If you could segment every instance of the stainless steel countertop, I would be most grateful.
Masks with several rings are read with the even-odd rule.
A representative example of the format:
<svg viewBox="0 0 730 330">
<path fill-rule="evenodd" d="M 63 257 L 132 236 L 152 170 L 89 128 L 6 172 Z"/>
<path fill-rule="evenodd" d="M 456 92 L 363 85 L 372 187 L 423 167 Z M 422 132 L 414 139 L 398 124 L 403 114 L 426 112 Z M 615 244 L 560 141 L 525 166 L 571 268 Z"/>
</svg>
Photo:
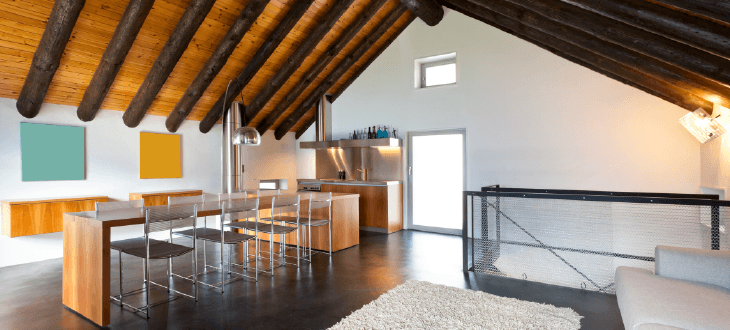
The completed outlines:
<svg viewBox="0 0 730 330">
<path fill-rule="evenodd" d="M 322 184 L 345 185 L 372 186 L 385 186 L 401 184 L 401 181 L 383 181 L 371 180 L 367 181 L 359 180 L 351 180 L 329 179 L 299 179 L 296 181 L 300 184 Z"/>
</svg>

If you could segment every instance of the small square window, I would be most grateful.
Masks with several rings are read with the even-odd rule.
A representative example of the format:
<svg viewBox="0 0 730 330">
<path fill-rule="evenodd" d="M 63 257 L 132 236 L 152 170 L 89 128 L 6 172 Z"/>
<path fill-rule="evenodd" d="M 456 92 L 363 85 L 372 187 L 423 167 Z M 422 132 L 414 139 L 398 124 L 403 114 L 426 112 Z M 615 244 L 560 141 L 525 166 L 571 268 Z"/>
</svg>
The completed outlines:
<svg viewBox="0 0 730 330">
<path fill-rule="evenodd" d="M 449 54 L 439 55 L 415 60 L 414 64 L 415 88 L 422 88 L 446 85 L 456 84 L 457 80 L 457 76 L 456 53 L 451 53 Z"/>
</svg>

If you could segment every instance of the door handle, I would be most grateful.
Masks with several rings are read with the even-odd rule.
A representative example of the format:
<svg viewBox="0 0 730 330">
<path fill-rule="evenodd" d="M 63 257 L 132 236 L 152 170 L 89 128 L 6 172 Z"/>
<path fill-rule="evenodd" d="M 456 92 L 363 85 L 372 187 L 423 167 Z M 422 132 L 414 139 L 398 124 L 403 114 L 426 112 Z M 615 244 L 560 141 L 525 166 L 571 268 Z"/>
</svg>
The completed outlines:
<svg viewBox="0 0 730 330">
<path fill-rule="evenodd" d="M 408 173 L 410 177 L 411 174 L 412 176 L 412 167 L 409 167 Z"/>
</svg>

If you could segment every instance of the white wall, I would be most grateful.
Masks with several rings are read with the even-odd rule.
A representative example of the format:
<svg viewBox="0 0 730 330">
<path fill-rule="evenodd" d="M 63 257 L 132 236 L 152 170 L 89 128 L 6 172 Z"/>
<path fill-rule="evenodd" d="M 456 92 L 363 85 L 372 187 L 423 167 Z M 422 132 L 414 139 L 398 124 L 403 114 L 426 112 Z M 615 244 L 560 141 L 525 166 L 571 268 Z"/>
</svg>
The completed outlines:
<svg viewBox="0 0 730 330">
<path fill-rule="evenodd" d="M 147 115 L 137 128 L 128 128 L 122 121 L 123 112 L 101 110 L 93 121 L 85 123 L 76 117 L 76 107 L 44 104 L 39 115 L 32 119 L 23 118 L 15 109 L 15 100 L 0 98 L 0 189 L 0 200 L 9 199 L 95 195 L 104 195 L 113 200 L 128 200 L 128 192 L 185 189 L 201 189 L 207 194 L 217 195 L 221 189 L 221 126 L 217 125 L 207 134 L 200 133 L 197 121 L 185 121 L 178 131 L 182 138 L 182 179 L 139 179 L 139 132 L 168 133 L 164 124 L 166 117 Z M 86 179 L 81 181 L 21 182 L 20 122 L 81 126 L 86 127 Z M 264 135 L 261 147 L 243 147 L 243 162 L 246 171 L 244 178 L 246 187 L 254 188 L 260 179 L 288 179 L 290 189 L 296 189 L 297 161 L 294 133 L 290 133 L 278 142 L 271 133 Z M 62 233 L 47 234 L 12 238 L 0 236 L 0 267 L 62 257 Z M 129 226 L 112 230 L 112 240 L 141 236 L 142 226 Z"/>
<path fill-rule="evenodd" d="M 454 11 L 450 11 L 437 27 L 428 27 L 418 19 L 352 84 L 333 105 L 333 133 L 339 137 L 362 127 L 384 124 L 398 128 L 402 138 L 409 131 L 467 128 L 467 163 L 468 189 L 475 190 L 485 185 L 498 184 L 509 187 L 698 193 L 700 181 L 700 144 L 677 122 L 686 110 L 563 59 L 522 40 Z M 458 85 L 415 90 L 413 86 L 413 59 L 457 51 Z"/>
<path fill-rule="evenodd" d="M 712 188 L 709 190 L 703 189 L 708 193 L 721 193 L 724 198 L 728 199 L 728 188 L 730 188 L 730 134 L 726 134 L 702 145 L 701 148 L 701 184 L 703 188 Z M 725 128 L 730 128 L 730 110 L 716 104 L 712 115 L 715 116 L 720 113 L 718 120 Z"/>
<path fill-rule="evenodd" d="M 296 157 L 297 161 L 296 168 L 296 175 L 297 179 L 312 179 L 316 178 L 316 150 L 312 149 L 300 149 L 300 142 L 305 141 L 314 141 L 316 138 L 315 130 L 313 127 L 316 125 L 312 125 L 296 142 Z"/>
<path fill-rule="evenodd" d="M 139 132 L 150 132 L 167 133 L 164 124 L 165 117 L 148 115 L 137 128 L 129 128 L 124 125 L 121 111 L 100 111 L 93 121 L 85 123 L 77 119 L 75 107 L 48 104 L 44 104 L 39 115 L 32 119 L 23 118 L 15 108 L 15 99 L 0 99 L 0 179 L 0 199 L 11 199 L 95 195 L 105 195 L 115 200 L 128 200 L 128 193 L 160 190 L 183 189 L 201 189 L 207 192 L 218 193 L 220 189 L 220 125 L 215 126 L 208 135 L 200 133 L 198 127 L 199 122 L 186 121 L 177 132 L 182 135 L 182 179 L 139 179 Z M 19 127 L 21 122 L 82 126 L 86 127 L 86 180 L 73 181 L 21 182 L 20 136 Z M 62 257 L 62 233 L 47 234 L 12 238 L 0 236 L 0 267 L 54 258 Z M 123 227 L 112 230 L 112 239 L 141 236 L 142 226 Z"/>
<path fill-rule="evenodd" d="M 253 147 L 249 146 L 242 147 L 242 159 L 245 171 L 244 174 L 244 184 L 246 189 L 257 189 L 259 180 L 274 179 L 288 179 L 288 190 L 296 190 L 297 168 L 297 142 L 294 137 L 295 133 L 291 132 L 287 134 L 280 140 L 276 140 L 272 130 L 263 135 L 261 145 Z"/>
</svg>

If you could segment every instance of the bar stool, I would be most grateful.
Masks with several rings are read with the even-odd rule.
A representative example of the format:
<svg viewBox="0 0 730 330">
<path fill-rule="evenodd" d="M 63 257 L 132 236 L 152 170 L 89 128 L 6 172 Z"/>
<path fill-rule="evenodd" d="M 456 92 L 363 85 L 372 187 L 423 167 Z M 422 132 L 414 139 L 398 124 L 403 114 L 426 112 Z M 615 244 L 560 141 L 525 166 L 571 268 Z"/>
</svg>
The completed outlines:
<svg viewBox="0 0 730 330">
<path fill-rule="evenodd" d="M 332 256 L 332 228 L 331 224 L 332 216 L 332 210 L 331 206 L 332 200 L 332 195 L 331 191 L 326 193 L 311 193 L 309 198 L 308 213 L 307 217 L 304 222 L 299 222 L 299 219 L 291 216 L 282 216 L 281 218 L 285 223 L 305 227 L 307 229 L 302 231 L 304 250 L 303 260 L 311 262 L 312 249 L 311 246 L 311 228 L 327 225 L 329 234 L 329 255 Z M 312 210 L 327 208 L 327 219 L 315 218 L 312 217 Z M 307 246 L 309 250 L 307 254 Z"/>
<path fill-rule="evenodd" d="M 276 267 L 283 266 L 287 264 L 299 266 L 300 257 L 299 232 L 298 233 L 299 226 L 292 227 L 288 226 L 276 225 L 274 221 L 280 221 L 273 217 L 274 213 L 278 213 L 280 217 L 282 213 L 295 213 L 297 218 L 299 217 L 300 195 L 291 195 L 289 196 L 272 196 L 271 212 L 272 217 L 266 218 L 257 217 L 257 221 L 244 221 L 230 222 L 227 226 L 254 232 L 257 237 L 262 233 L 269 234 L 269 258 L 270 268 L 260 271 L 273 275 L 273 271 L 275 267 L 274 239 L 276 235 L 281 235 L 281 245 L 285 247 L 285 235 L 289 233 L 296 232 L 297 236 L 297 264 L 287 262 L 286 257 L 285 250 L 282 249 L 281 259 Z M 261 255 L 263 251 L 257 248 L 257 258 L 265 259 Z M 261 223 L 264 219 L 268 223 Z"/>
<path fill-rule="evenodd" d="M 123 291 L 123 284 L 122 280 L 123 272 L 122 253 L 125 249 L 138 246 L 144 243 L 144 237 L 130 239 L 113 241 L 110 244 L 110 249 L 118 251 L 119 261 L 119 286 L 120 292 L 119 296 L 111 296 L 111 299 L 120 303 L 120 306 L 123 306 L 123 297 L 126 296 L 131 295 L 143 290 L 143 288 L 138 289 L 125 293 Z M 142 213 L 144 206 L 144 199 L 139 200 L 112 202 L 95 202 L 95 208 L 96 216 L 98 217 L 100 213 L 107 212 L 138 209 Z"/>
<path fill-rule="evenodd" d="M 166 206 L 160 206 L 148 207 L 145 211 L 144 240 L 143 244 L 127 245 L 123 252 L 143 259 L 145 264 L 144 272 L 146 285 L 145 290 L 146 302 L 145 306 L 135 307 L 125 303 L 119 303 L 133 309 L 134 313 L 144 310 L 149 319 L 149 308 L 183 297 L 193 298 L 197 303 L 198 292 L 197 279 L 197 271 L 193 271 L 193 283 L 195 294 L 189 295 L 170 288 L 170 273 L 167 277 L 168 282 L 166 286 L 150 281 L 150 259 L 168 259 L 197 251 L 196 240 L 192 239 L 194 246 L 190 247 L 152 239 L 149 235 L 156 232 L 171 231 L 178 228 L 192 227 L 194 232 L 197 224 L 197 205 Z M 153 284 L 166 289 L 168 293 L 173 291 L 174 295 L 163 301 L 150 304 L 150 289 Z M 192 260 L 193 268 L 197 270 L 197 259 L 194 252 Z"/>
</svg>

